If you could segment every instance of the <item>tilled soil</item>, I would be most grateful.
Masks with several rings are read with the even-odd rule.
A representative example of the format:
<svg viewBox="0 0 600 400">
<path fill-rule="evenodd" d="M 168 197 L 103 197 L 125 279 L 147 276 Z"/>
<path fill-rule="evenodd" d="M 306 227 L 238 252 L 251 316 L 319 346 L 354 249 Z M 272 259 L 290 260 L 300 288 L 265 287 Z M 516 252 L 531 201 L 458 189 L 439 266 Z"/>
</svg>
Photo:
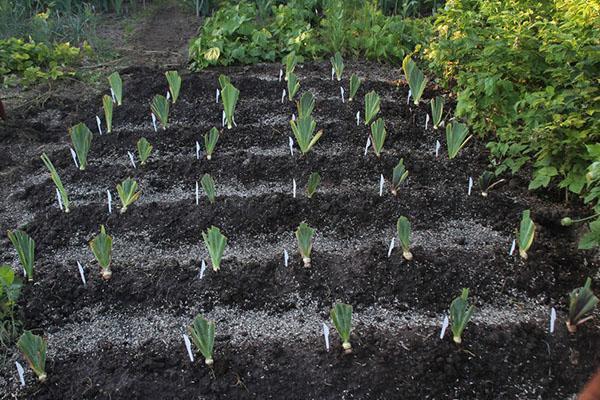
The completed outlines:
<svg viewBox="0 0 600 400">
<path fill-rule="evenodd" d="M 48 337 L 48 383 L 38 384 L 28 370 L 26 387 L 20 389 L 13 362 L 21 357 L 10 351 L 0 372 L 2 398 L 49 399 L 292 398 L 296 399 L 387 398 L 420 399 L 565 399 L 575 394 L 600 362 L 600 326 L 593 320 L 572 336 L 564 328 L 567 294 L 588 276 L 599 279 L 595 254 L 576 250 L 577 231 L 559 226 L 560 216 L 584 211 L 560 202 L 560 192 L 537 195 L 528 192 L 526 180 L 515 176 L 483 198 L 477 185 L 467 194 L 469 176 L 477 181 L 489 158 L 483 144 L 472 140 L 453 161 L 446 158 L 444 132 L 424 128 L 429 99 L 441 93 L 434 87 L 427 90 L 421 106 L 406 105 L 408 90 L 398 69 L 367 63 L 348 63 L 343 82 L 331 81 L 328 63 L 308 63 L 297 68 L 301 89 L 315 94 L 317 127 L 325 133 L 309 155 L 291 154 L 288 143 L 294 103 L 280 99 L 285 83 L 278 81 L 279 66 L 267 64 L 184 74 L 180 99 L 172 107 L 169 128 L 154 133 L 149 110 L 150 98 L 167 90 L 163 69 L 134 67 L 120 71 L 124 81 L 124 104 L 115 109 L 114 133 L 97 135 L 95 115 L 103 116 L 100 95 L 84 101 L 47 102 L 46 108 L 0 125 L 0 181 L 5 195 L 0 202 L 0 230 L 23 228 L 37 241 L 36 283 L 25 286 L 18 310 L 26 327 Z M 215 102 L 218 74 L 227 73 L 241 93 L 235 116 L 237 127 L 222 132 L 212 161 L 196 158 L 196 143 L 213 125 L 220 128 L 222 105 Z M 190 363 L 181 335 L 198 312 L 217 321 L 214 370 L 206 368 L 201 359 Z M 389 133 L 381 158 L 364 151 L 369 129 L 361 122 L 357 127 L 356 112 L 363 114 L 363 96 L 372 89 L 382 97 L 381 113 Z M 448 333 L 440 340 L 440 326 L 451 301 L 467 286 L 477 307 L 473 322 L 468 325 L 462 346 L 454 345 Z M 338 300 L 354 305 L 353 355 L 343 356 L 338 337 L 328 319 L 329 309 Z M 113 279 L 103 282 L 87 244 L 103 223 L 114 238 Z M 220 271 L 199 276 L 201 260 L 209 261 L 200 234 L 214 224 L 230 239 Z M 69 154 L 67 128 L 82 120 L 95 132 L 86 172 L 76 169 Z M 539 231 L 526 262 L 508 253 L 523 210 L 529 208 Z M 45 151 L 56 166 L 75 204 L 69 214 L 59 211 L 52 183 L 38 156 Z M 405 215 L 412 221 L 414 261 L 405 262 L 397 246 L 387 257 L 398 216 Z M 311 270 L 303 268 L 293 232 L 302 220 L 317 229 Z M 119 214 L 115 185 L 130 176 L 139 182 L 143 195 L 125 214 Z M 143 135 L 155 146 L 147 165 L 133 168 L 127 154 Z M 216 179 L 217 201 L 211 205 L 202 192 L 197 206 L 194 186 L 205 172 Z M 396 197 L 389 192 L 392 168 L 402 157 L 411 175 Z M 354 71 L 365 80 L 354 102 L 341 103 L 340 88 Z M 323 180 L 312 200 L 305 196 L 307 177 L 318 170 Z M 18 266 L 16 254 L 5 237 L 0 241 L 3 261 Z M 559 311 L 556 332 L 548 333 L 550 307 Z M 331 349 L 326 351 L 322 334 L 323 321 L 331 328 Z M 77 260 L 85 266 L 87 286 L 80 281 Z M 113 195 L 113 214 L 108 214 L 106 189 Z M 380 173 L 387 180 L 382 197 L 379 193 Z M 436 139 L 443 143 L 438 157 L 434 154 Z M 290 253 L 290 264 L 284 267 L 283 251 Z M 297 197 L 292 196 L 292 179 L 297 182 Z"/>
</svg>

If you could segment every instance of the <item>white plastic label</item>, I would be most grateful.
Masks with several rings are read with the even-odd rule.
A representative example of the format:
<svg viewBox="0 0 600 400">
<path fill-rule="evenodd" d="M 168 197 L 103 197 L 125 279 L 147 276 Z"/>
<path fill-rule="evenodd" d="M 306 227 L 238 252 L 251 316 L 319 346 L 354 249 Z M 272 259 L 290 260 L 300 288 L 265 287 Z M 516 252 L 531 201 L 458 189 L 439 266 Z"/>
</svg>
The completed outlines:
<svg viewBox="0 0 600 400">
<path fill-rule="evenodd" d="M 219 88 L 216 89 L 215 102 L 217 103 L 219 102 L 220 92 Z"/>
<path fill-rule="evenodd" d="M 391 240 L 388 251 L 387 257 L 389 258 L 391 255 L 395 245 L 395 238 L 394 236 Z"/>
<path fill-rule="evenodd" d="M 557 317 L 555 308 L 553 307 L 551 308 L 550 317 L 550 325 L 549 329 L 550 333 L 554 333 L 555 327 L 555 322 Z"/>
<path fill-rule="evenodd" d="M 183 337 L 186 349 L 191 362 L 194 362 L 194 356 L 192 351 L 191 344 L 190 340 L 187 334 L 183 334 Z"/>
<path fill-rule="evenodd" d="M 57 187 L 56 189 L 56 195 L 58 203 L 60 210 L 61 210 L 65 209 L 63 207 L 62 197 Z"/>
<path fill-rule="evenodd" d="M 294 151 L 293 149 L 294 143 L 292 138 L 290 136 L 289 138 L 289 147 L 291 155 L 292 156 L 294 155 Z"/>
<path fill-rule="evenodd" d="M 112 212 L 112 197 L 111 193 L 107 188 L 107 195 L 108 211 L 110 215 Z"/>
<path fill-rule="evenodd" d="M 199 275 L 199 279 L 202 279 L 207 268 L 207 265 L 205 261 L 203 259 L 201 262 L 201 266 Z"/>
<path fill-rule="evenodd" d="M 412 95 L 412 91 L 410 90 L 409 90 L 407 98 L 407 104 L 409 104 L 411 95 Z"/>
<path fill-rule="evenodd" d="M 329 352 L 330 348 L 329 337 L 329 328 L 325 322 L 322 326 L 323 334 L 325 342 L 326 351 Z"/>
<path fill-rule="evenodd" d="M 513 239 L 512 243 L 509 253 L 509 254 L 511 257 L 514 253 L 516 248 L 516 239 Z"/>
<path fill-rule="evenodd" d="M 225 127 L 226 115 L 224 109 L 222 112 L 222 127 Z"/>
<path fill-rule="evenodd" d="M 296 198 L 296 187 L 297 189 L 296 181 L 297 180 L 293 179 L 293 198 Z"/>
<path fill-rule="evenodd" d="M 360 124 L 360 111 L 357 111 L 356 116 L 356 123 L 358 127 Z"/>
<path fill-rule="evenodd" d="M 379 193 L 380 197 L 383 196 L 383 189 L 385 180 L 384 179 L 383 175 L 381 173 L 380 178 L 380 184 Z"/>
<path fill-rule="evenodd" d="M 284 249 L 284 266 L 287 267 L 288 267 L 289 263 L 289 255 L 286 249 Z"/>
<path fill-rule="evenodd" d="M 446 315 L 443 320 L 442 325 L 440 336 L 440 339 L 444 339 L 443 338 L 447 329 L 449 325 L 449 319 L 447 315 Z"/>
<path fill-rule="evenodd" d="M 96 116 L 97 128 L 100 135 L 104 134 L 103 133 L 101 126 L 101 120 L 99 116 Z"/>
<path fill-rule="evenodd" d="M 157 132 L 157 122 L 156 117 L 154 113 L 151 113 L 152 123 L 154 131 Z"/>
<path fill-rule="evenodd" d="M 345 103 L 345 95 L 344 97 L 345 92 L 343 87 L 340 87 L 340 90 L 342 103 Z"/>
<path fill-rule="evenodd" d="M 78 268 L 80 276 L 84 286 L 86 286 L 87 285 L 85 275 L 84 270 L 80 262 L 78 260 L 77 262 Z"/>
<path fill-rule="evenodd" d="M 127 153 L 129 157 L 130 162 L 134 169 L 136 168 L 136 166 L 134 156 L 132 152 L 128 151 Z"/>
<path fill-rule="evenodd" d="M 430 119 L 428 112 L 426 115 L 425 128 L 426 131 L 428 128 L 428 126 Z"/>
<path fill-rule="evenodd" d="M 435 157 L 438 158 L 439 156 L 439 151 L 441 147 L 441 142 L 440 144 L 439 140 L 436 140 L 435 151 Z"/>
<path fill-rule="evenodd" d="M 469 177 L 468 184 L 468 195 L 470 196 L 472 191 L 473 185 L 473 181 L 472 177 Z"/>
<path fill-rule="evenodd" d="M 281 82 L 283 74 L 283 70 L 281 68 L 279 71 L 279 79 L 278 77 L 279 82 Z"/>
<path fill-rule="evenodd" d="M 196 141 L 196 155 L 198 161 L 200 158 L 200 145 L 198 141 Z"/>
<path fill-rule="evenodd" d="M 281 99 L 281 101 L 282 105 L 284 102 L 284 100 L 286 95 L 286 91 L 287 90 L 283 89 Z"/>
<path fill-rule="evenodd" d="M 17 370 L 21 387 L 24 387 L 25 385 L 24 373 L 24 369 L 22 365 L 17 361 L 15 361 L 15 363 Z"/>
<path fill-rule="evenodd" d="M 73 148 L 69 147 L 70 152 L 74 163 L 76 168 L 80 168 L 79 167 L 77 159 L 77 155 Z"/>
<path fill-rule="evenodd" d="M 369 135 L 367 138 L 366 146 L 365 144 L 364 156 L 366 156 L 368 152 L 368 150 L 371 145 L 371 140 Z"/>
</svg>

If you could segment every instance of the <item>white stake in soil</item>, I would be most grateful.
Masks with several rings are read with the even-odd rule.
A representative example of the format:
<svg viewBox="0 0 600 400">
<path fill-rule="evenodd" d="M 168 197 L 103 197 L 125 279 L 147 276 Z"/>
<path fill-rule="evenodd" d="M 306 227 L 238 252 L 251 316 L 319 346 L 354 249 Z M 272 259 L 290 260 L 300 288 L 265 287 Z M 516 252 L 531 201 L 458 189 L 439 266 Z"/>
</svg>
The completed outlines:
<svg viewBox="0 0 600 400">
<path fill-rule="evenodd" d="M 447 315 L 446 315 L 443 320 L 442 325 L 440 336 L 440 339 L 444 339 L 443 338 L 447 329 L 449 325 L 449 319 Z"/>
<path fill-rule="evenodd" d="M 21 387 L 24 387 L 25 385 L 24 373 L 24 369 L 22 365 L 17 361 L 15 361 L 15 363 Z"/>
<path fill-rule="evenodd" d="M 470 196 L 472 191 L 473 185 L 473 181 L 472 177 L 469 177 L 468 184 L 468 196 Z"/>
<path fill-rule="evenodd" d="M 331 80 L 334 80 L 335 69 L 332 67 L 331 72 Z"/>
<path fill-rule="evenodd" d="M 286 91 L 287 90 L 283 89 L 281 97 L 281 102 L 283 105 L 284 101 L 286 95 Z"/>
<path fill-rule="evenodd" d="M 371 140 L 369 135 L 367 138 L 366 146 L 365 144 L 364 156 L 366 156 L 368 152 L 368 150 L 371 145 Z"/>
<path fill-rule="evenodd" d="M 114 91 L 111 87 L 110 90 L 113 104 L 114 103 L 116 103 L 116 99 Z"/>
<path fill-rule="evenodd" d="M 326 351 L 329 352 L 330 348 L 329 337 L 329 328 L 325 322 L 322 326 L 323 334 L 325 342 Z"/>
<path fill-rule="evenodd" d="M 283 252 L 284 258 L 284 266 L 287 267 L 288 267 L 289 263 L 289 255 L 286 249 L 284 249 L 284 254 Z"/>
<path fill-rule="evenodd" d="M 513 239 L 511 247 L 509 252 L 509 256 L 512 256 L 514 254 L 516 247 L 516 239 Z"/>
<path fill-rule="evenodd" d="M 296 187 L 297 189 L 296 181 L 297 180 L 293 179 L 293 186 L 292 184 L 293 188 L 292 187 L 293 191 L 293 198 L 296 198 Z"/>
<path fill-rule="evenodd" d="M 345 92 L 343 87 L 340 87 L 340 90 L 342 103 L 345 103 L 345 95 L 344 97 Z"/>
<path fill-rule="evenodd" d="M 97 117 L 96 115 L 97 128 L 100 135 L 104 134 L 103 133 L 101 126 L 101 120 L 98 115 Z"/>
<path fill-rule="evenodd" d="M 78 165 L 76 152 L 72 149 L 74 148 L 69 147 L 70 152 L 75 166 L 78 170 L 79 169 L 79 165 Z"/>
<path fill-rule="evenodd" d="M 200 158 L 200 145 L 198 141 L 196 141 L 196 157 L 198 161 Z"/>
<path fill-rule="evenodd" d="M 557 319 L 556 311 L 554 307 L 551 308 L 550 317 L 550 322 L 549 331 L 551 334 L 554 333 L 555 327 L 556 317 Z"/>
<path fill-rule="evenodd" d="M 165 96 L 167 100 L 168 101 L 169 101 L 171 97 L 170 92 L 168 89 L 166 92 L 166 96 Z"/>
<path fill-rule="evenodd" d="M 183 336 L 184 341 L 187 352 L 191 362 L 194 362 L 194 357 L 191 346 L 191 343 L 188 335 L 184 333 Z"/>
<path fill-rule="evenodd" d="M 112 212 L 112 196 L 110 190 L 107 189 L 106 191 L 107 195 L 107 199 L 108 211 L 110 215 Z"/>
<path fill-rule="evenodd" d="M 218 103 L 219 103 L 220 91 L 218 87 L 216 90 L 215 102 Z"/>
<path fill-rule="evenodd" d="M 78 261 L 77 260 L 77 264 L 81 280 L 82 280 L 84 286 L 87 286 L 84 270 L 80 262 Z"/>
<path fill-rule="evenodd" d="M 196 205 L 199 205 L 199 185 L 197 180 L 195 183 L 195 197 Z"/>
<path fill-rule="evenodd" d="M 279 76 L 278 81 L 281 82 L 283 74 L 283 70 L 281 68 L 279 71 Z"/>
<path fill-rule="evenodd" d="M 225 126 L 226 115 L 224 109 L 222 112 L 222 127 L 226 127 Z"/>
<path fill-rule="evenodd" d="M 356 123 L 358 127 L 360 124 L 360 111 L 357 111 L 356 116 Z"/>
<path fill-rule="evenodd" d="M 294 112 L 292 115 L 292 121 L 296 121 L 296 117 Z"/>
<path fill-rule="evenodd" d="M 157 122 L 156 117 L 154 113 L 151 113 L 152 123 L 154 131 L 156 132 L 158 131 L 157 128 Z"/>
<path fill-rule="evenodd" d="M 58 203 L 60 210 L 63 210 L 63 206 L 62 199 L 61 195 L 57 187 L 56 189 L 56 195 Z"/>
<path fill-rule="evenodd" d="M 388 251 L 387 257 L 389 258 L 391 255 L 395 245 L 395 238 L 394 236 L 391 240 Z"/>
<path fill-rule="evenodd" d="M 428 126 L 430 119 L 428 112 L 426 115 L 425 128 L 426 131 L 428 128 Z"/>
<path fill-rule="evenodd" d="M 410 98 L 412 94 L 411 90 L 409 90 L 407 98 L 407 104 L 411 103 L 410 102 Z"/>
<path fill-rule="evenodd" d="M 129 157 L 130 162 L 134 169 L 136 168 L 135 160 L 134 157 L 133 152 L 132 154 L 129 150 L 127 153 Z"/>
<path fill-rule="evenodd" d="M 383 189 L 385 180 L 384 179 L 383 175 L 381 173 L 380 177 L 379 194 L 381 198 L 383 195 Z"/>
<path fill-rule="evenodd" d="M 293 146 L 294 146 L 293 140 L 290 136 L 289 139 L 289 147 L 292 158 L 294 154 Z"/>
<path fill-rule="evenodd" d="M 199 275 L 199 279 L 202 279 L 207 268 L 207 265 L 203 258 L 203 260 L 201 262 L 201 266 Z"/>
<path fill-rule="evenodd" d="M 441 147 L 441 142 L 440 144 L 439 140 L 436 140 L 435 151 L 435 157 L 438 158 L 439 156 L 439 151 Z"/>
</svg>

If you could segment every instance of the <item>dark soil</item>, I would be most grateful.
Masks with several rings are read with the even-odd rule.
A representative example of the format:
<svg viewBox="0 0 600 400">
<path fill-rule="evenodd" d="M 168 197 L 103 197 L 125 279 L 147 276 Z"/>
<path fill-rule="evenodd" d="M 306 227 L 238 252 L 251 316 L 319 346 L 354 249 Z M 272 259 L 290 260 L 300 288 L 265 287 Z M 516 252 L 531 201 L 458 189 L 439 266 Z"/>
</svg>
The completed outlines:
<svg viewBox="0 0 600 400">
<path fill-rule="evenodd" d="M 407 86 L 397 80 L 400 71 L 374 64 L 348 62 L 346 79 L 354 72 L 366 79 L 353 103 L 341 103 L 338 82 L 330 81 L 328 63 L 310 63 L 297 67 L 302 89 L 315 94 L 317 126 L 325 132 L 313 151 L 303 157 L 288 152 L 289 120 L 296 107 L 290 101 L 280 102 L 284 82 L 278 82 L 279 65 L 216 69 L 197 74 L 184 74 L 180 100 L 172 107 L 169 129 L 153 132 L 149 109 L 150 98 L 167 90 L 163 68 L 131 67 L 120 71 L 124 81 L 124 104 L 115 110 L 114 133 L 94 136 L 86 172 L 74 168 L 68 149 L 67 127 L 83 120 L 96 133 L 95 115 L 102 116 L 101 95 L 90 95 L 88 100 L 49 99 L 44 110 L 33 110 L 9 122 L 0 122 L 0 181 L 4 195 L 0 205 L 0 232 L 20 226 L 36 240 L 36 283 L 25 286 L 18 312 L 26 327 L 45 334 L 49 340 L 48 383 L 36 384 L 30 372 L 26 388 L 19 388 L 13 363 L 21 358 L 10 350 L 0 371 L 1 399 L 222 399 L 226 398 L 359 399 L 564 399 L 576 394 L 600 362 L 600 326 L 593 320 L 572 336 L 564 329 L 567 293 L 582 284 L 586 276 L 598 277 L 598 262 L 593 253 L 576 251 L 577 231 L 559 226 L 561 216 L 585 212 L 576 204 L 560 203 L 560 192 L 528 193 L 526 178 L 517 176 L 482 198 L 476 184 L 470 197 L 466 194 L 469 176 L 476 180 L 487 167 L 488 155 L 483 144 L 474 140 L 453 160 L 447 159 L 443 132 L 423 128 L 429 99 L 441 92 L 429 89 L 420 107 L 406 105 Z M 219 73 L 227 73 L 242 93 L 235 115 L 237 128 L 222 131 L 213 160 L 195 159 L 195 143 L 213 126 L 220 127 L 222 106 L 214 100 Z M 218 320 L 214 370 L 189 360 L 180 335 L 199 311 Z M 365 92 L 377 90 L 389 135 L 381 158 L 363 152 L 369 128 L 354 122 Z M 439 324 L 452 300 L 467 286 L 477 307 L 475 320 L 466 328 L 462 347 L 453 344 L 449 334 L 439 340 Z M 330 352 L 325 351 L 319 321 L 327 321 L 329 309 L 338 300 L 354 305 L 353 355 L 344 356 L 333 328 Z M 113 277 L 108 283 L 101 280 L 87 244 L 103 223 L 115 239 Z M 221 270 L 198 278 L 200 259 L 208 260 L 200 234 L 214 224 L 230 239 Z M 531 209 L 538 231 L 527 262 L 508 254 L 523 209 Z M 69 215 L 57 209 L 53 184 L 38 157 L 44 151 L 51 157 L 75 203 Z M 400 214 L 412 220 L 414 261 L 404 262 L 397 247 L 388 258 L 388 248 Z M 303 220 L 317 230 L 311 270 L 303 268 L 292 233 Z M 130 176 L 139 181 L 143 198 L 119 215 L 115 185 Z M 397 197 L 389 194 L 389 184 L 379 197 L 379 174 L 389 183 L 393 167 L 402 157 L 411 175 Z M 126 155 L 143 135 L 155 146 L 148 165 L 133 169 Z M 193 187 L 204 173 L 210 173 L 217 183 L 218 201 L 212 206 L 203 195 L 196 206 Z M 304 196 L 305 183 L 313 170 L 321 173 L 322 183 L 312 200 Z M 17 266 L 16 256 L 7 239 L 0 240 L 4 262 Z M 549 307 L 558 308 L 557 332 L 547 333 Z M 78 279 L 77 260 L 86 266 L 87 287 Z M 107 214 L 106 189 L 113 193 L 113 214 Z M 283 248 L 290 253 L 290 266 L 283 267 Z M 298 182 L 298 197 L 292 198 L 292 178 Z M 434 153 L 436 139 L 443 143 L 438 159 Z"/>
</svg>

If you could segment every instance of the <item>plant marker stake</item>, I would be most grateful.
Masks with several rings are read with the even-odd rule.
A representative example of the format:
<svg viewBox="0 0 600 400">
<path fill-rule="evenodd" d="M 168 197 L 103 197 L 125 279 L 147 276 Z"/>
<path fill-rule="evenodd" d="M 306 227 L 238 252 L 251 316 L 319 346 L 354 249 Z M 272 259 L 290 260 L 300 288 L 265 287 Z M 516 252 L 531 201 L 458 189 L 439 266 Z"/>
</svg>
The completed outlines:
<svg viewBox="0 0 600 400">
<path fill-rule="evenodd" d="M 411 103 L 410 102 L 410 98 L 412 94 L 412 92 L 413 91 L 409 90 L 407 98 L 407 104 Z"/>
<path fill-rule="evenodd" d="M 166 94 L 165 98 L 166 96 L 167 101 L 169 101 L 171 97 L 170 92 L 171 91 L 167 90 Z"/>
<path fill-rule="evenodd" d="M 368 150 L 371 145 L 371 142 L 370 135 L 367 139 L 366 145 L 365 147 L 364 156 L 366 156 L 368 152 Z"/>
<path fill-rule="evenodd" d="M 284 266 L 287 267 L 288 267 L 289 263 L 289 255 L 286 249 L 284 249 Z"/>
<path fill-rule="evenodd" d="M 472 177 L 469 177 L 468 184 L 468 196 L 470 196 L 472 191 L 473 185 L 473 181 Z"/>
<path fill-rule="evenodd" d="M 446 315 L 442 323 L 442 327 L 440 335 L 440 339 L 444 339 L 443 338 L 447 329 L 449 325 L 449 319 L 447 315 Z"/>
<path fill-rule="evenodd" d="M 116 99 L 115 94 L 111 86 L 110 90 L 113 104 L 114 103 L 116 103 Z"/>
<path fill-rule="evenodd" d="M 509 254 L 509 256 L 512 256 L 514 254 L 516 247 L 516 239 L 513 239 Z"/>
<path fill-rule="evenodd" d="M 332 66 L 331 73 L 331 80 L 335 79 L 334 78 L 335 70 Z"/>
<path fill-rule="evenodd" d="M 428 128 L 428 124 L 430 119 L 428 112 L 426 115 L 425 130 L 429 129 Z"/>
<path fill-rule="evenodd" d="M 157 123 L 156 117 L 154 113 L 151 113 L 153 127 L 155 132 L 157 132 L 157 126 L 156 121 Z"/>
<path fill-rule="evenodd" d="M 225 127 L 225 123 L 226 117 L 225 111 L 223 109 L 222 116 L 222 127 Z"/>
<path fill-rule="evenodd" d="M 293 181 L 293 198 L 296 198 L 296 182 L 294 178 Z"/>
<path fill-rule="evenodd" d="M 281 82 L 283 74 L 283 70 L 281 68 L 279 71 L 279 82 Z"/>
<path fill-rule="evenodd" d="M 78 169 L 79 167 L 77 160 L 77 156 L 75 151 L 70 147 L 69 148 L 69 149 L 71 153 L 72 158 L 76 168 Z"/>
<path fill-rule="evenodd" d="M 134 169 L 136 168 L 136 166 L 133 154 L 129 151 L 127 152 L 131 163 Z"/>
<path fill-rule="evenodd" d="M 356 121 L 358 127 L 360 124 L 360 111 L 357 111 L 356 116 Z"/>
<path fill-rule="evenodd" d="M 202 279 L 204 275 L 205 271 L 207 267 L 207 265 L 203 259 L 201 262 L 201 266 L 200 270 L 199 279 Z"/>
<path fill-rule="evenodd" d="M 183 334 L 183 337 L 186 349 L 191 362 L 194 362 L 194 356 L 191 347 L 191 343 L 189 338 L 187 334 Z"/>
<path fill-rule="evenodd" d="M 383 189 L 385 180 L 384 179 L 383 175 L 381 173 L 380 178 L 380 185 L 379 192 L 380 198 L 383 194 Z"/>
<path fill-rule="evenodd" d="M 108 211 L 110 215 L 112 212 L 112 197 L 111 193 L 107 188 L 107 195 Z"/>
<path fill-rule="evenodd" d="M 84 286 L 88 286 L 87 285 L 85 277 L 84 270 L 80 262 L 78 260 L 77 262 L 78 268 L 80 276 Z"/>
<path fill-rule="evenodd" d="M 200 145 L 198 141 L 196 141 L 196 155 L 198 161 L 200 158 Z"/>
<path fill-rule="evenodd" d="M 395 245 L 395 237 L 393 237 L 390 243 L 387 256 L 389 258 L 391 255 Z"/>
<path fill-rule="evenodd" d="M 440 144 L 439 140 L 436 140 L 435 151 L 435 157 L 438 158 L 439 156 L 439 151 L 441 147 L 441 142 Z"/>
<path fill-rule="evenodd" d="M 556 315 L 556 311 L 554 307 L 551 308 L 550 319 L 550 326 L 549 330 L 551 334 L 554 333 L 555 327 L 555 322 L 557 317 Z"/>
<path fill-rule="evenodd" d="M 291 137 L 287 137 L 289 138 L 289 146 L 291 155 L 293 158 L 294 153 L 293 148 L 293 139 Z"/>
<path fill-rule="evenodd" d="M 292 115 L 292 120 L 295 121 L 296 121 L 296 117 L 294 112 Z"/>
<path fill-rule="evenodd" d="M 63 210 L 63 206 L 62 199 L 61 195 L 57 187 L 56 189 L 56 194 L 59 207 L 61 211 Z"/>
<path fill-rule="evenodd" d="M 329 352 L 330 347 L 329 340 L 329 328 L 326 323 L 323 323 L 323 335 L 324 335 L 326 351 Z"/>
<path fill-rule="evenodd" d="M 342 103 L 345 103 L 344 93 L 345 93 L 344 89 L 345 88 L 341 87 L 340 88 Z"/>
<path fill-rule="evenodd" d="M 101 126 L 101 119 L 97 116 L 96 115 L 96 119 L 98 131 L 101 136 L 103 134 Z"/>
<path fill-rule="evenodd" d="M 195 195 L 196 205 L 199 205 L 199 186 L 198 181 L 196 181 L 195 186 Z"/>
<path fill-rule="evenodd" d="M 21 386 L 22 387 L 26 386 L 25 385 L 24 373 L 24 369 L 21 364 L 17 361 L 15 361 L 15 363 L 17 370 Z"/>
<path fill-rule="evenodd" d="M 284 102 L 284 100 L 286 95 L 286 91 L 287 90 L 283 89 L 281 99 L 281 101 L 282 105 Z"/>
<path fill-rule="evenodd" d="M 217 103 L 219 102 L 220 92 L 219 88 L 217 88 L 216 91 L 215 102 Z"/>
</svg>

